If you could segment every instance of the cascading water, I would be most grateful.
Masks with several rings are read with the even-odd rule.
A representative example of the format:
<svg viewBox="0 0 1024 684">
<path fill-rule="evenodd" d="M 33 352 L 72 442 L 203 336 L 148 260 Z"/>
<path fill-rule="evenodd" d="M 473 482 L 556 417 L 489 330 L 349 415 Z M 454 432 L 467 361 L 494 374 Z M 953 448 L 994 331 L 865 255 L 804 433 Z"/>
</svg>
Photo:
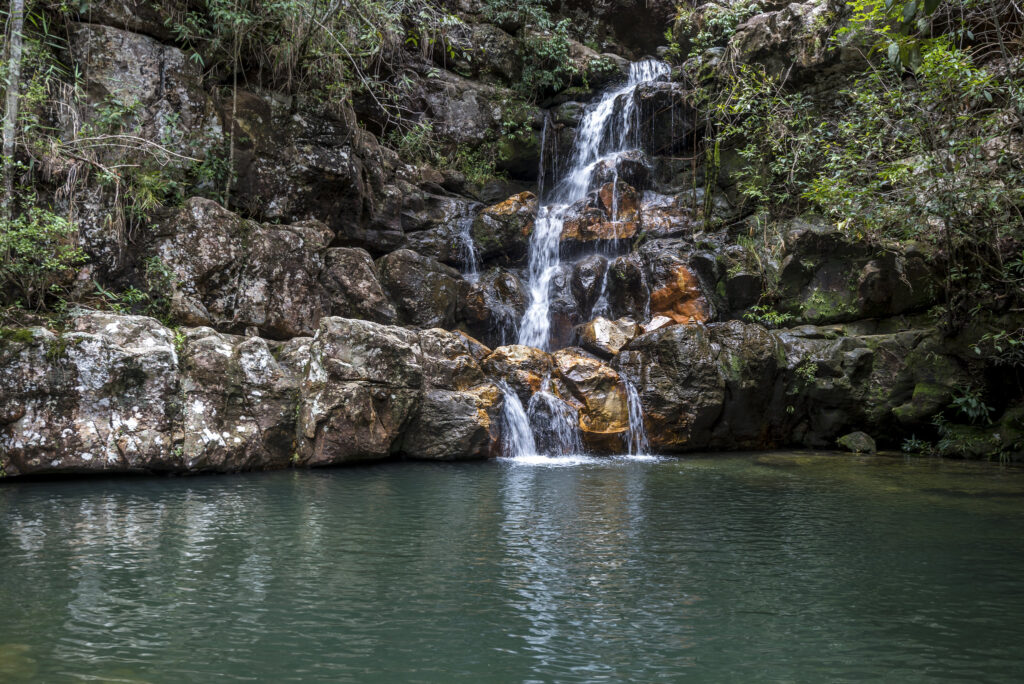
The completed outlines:
<svg viewBox="0 0 1024 684">
<path fill-rule="evenodd" d="M 526 412 L 517 394 L 505 383 L 501 381 L 497 383 L 503 395 L 503 416 L 504 428 L 502 432 L 502 451 L 507 456 L 515 458 L 529 457 L 538 454 L 529 420 Z"/>
<path fill-rule="evenodd" d="M 625 376 L 620 376 L 626 390 L 629 422 L 628 441 L 628 454 L 633 455 L 645 455 L 650 453 L 650 447 L 644 423 L 642 407 L 640 401 L 639 395 L 635 387 Z"/>
<path fill-rule="evenodd" d="M 578 127 L 567 171 L 550 189 L 543 159 L 539 176 L 539 205 L 529 248 L 528 276 L 530 301 L 519 329 L 519 344 L 547 350 L 550 345 L 551 322 L 550 311 L 552 280 L 561 265 L 559 251 L 565 216 L 573 204 L 585 198 L 595 183 L 595 172 L 601 165 L 610 165 L 612 172 L 612 222 L 619 220 L 618 163 L 621 153 L 640 146 L 639 113 L 634 93 L 639 85 L 660 79 L 670 71 L 667 64 L 652 59 L 631 64 L 628 83 L 604 94 L 600 100 L 586 111 Z M 545 378 L 542 388 L 533 394 L 525 411 L 519 397 L 502 382 L 501 389 L 505 397 L 503 449 L 507 457 L 524 458 L 538 453 L 538 446 L 547 454 L 564 455 L 583 453 L 577 411 L 550 391 L 550 378 Z M 629 404 L 629 454 L 643 454 L 649 451 L 639 398 L 635 389 L 624 378 Z M 602 314 L 610 310 L 605 291 L 607 276 L 605 272 L 601 295 L 594 309 Z M 542 139 L 542 151 L 546 146 L 550 122 L 546 117 Z"/>
<path fill-rule="evenodd" d="M 654 60 L 644 60 L 632 64 L 627 84 L 605 94 L 596 105 L 587 110 L 578 127 L 568 171 L 541 201 L 529 247 L 529 278 L 530 302 L 520 327 L 519 343 L 548 350 L 550 334 L 550 288 L 552 278 L 558 270 L 560 238 L 566 213 L 572 204 L 584 198 L 590 190 L 595 168 L 604 161 L 612 160 L 622 152 L 639 146 L 638 110 L 633 92 L 642 84 L 656 80 L 670 72 L 667 64 Z M 613 200 L 617 209 L 617 196 Z"/>
</svg>

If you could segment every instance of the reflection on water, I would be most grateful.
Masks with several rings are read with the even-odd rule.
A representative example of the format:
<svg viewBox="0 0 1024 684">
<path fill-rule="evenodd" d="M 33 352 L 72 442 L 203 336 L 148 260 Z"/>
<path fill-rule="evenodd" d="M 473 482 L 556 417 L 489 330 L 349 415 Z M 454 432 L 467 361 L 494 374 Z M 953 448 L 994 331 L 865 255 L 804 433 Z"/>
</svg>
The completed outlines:
<svg viewBox="0 0 1024 684">
<path fill-rule="evenodd" d="M 1017 647 L 1024 631 L 1024 473 L 987 464 L 806 454 L 765 454 L 737 457 L 522 460 L 455 466 L 401 464 L 376 468 L 185 479 L 100 480 L 52 483 L 4 483 L 0 491 L 0 682 L 111 681 L 527 682 L 900 680 L 1013 681 L 1024 675 L 1024 658 Z"/>
</svg>

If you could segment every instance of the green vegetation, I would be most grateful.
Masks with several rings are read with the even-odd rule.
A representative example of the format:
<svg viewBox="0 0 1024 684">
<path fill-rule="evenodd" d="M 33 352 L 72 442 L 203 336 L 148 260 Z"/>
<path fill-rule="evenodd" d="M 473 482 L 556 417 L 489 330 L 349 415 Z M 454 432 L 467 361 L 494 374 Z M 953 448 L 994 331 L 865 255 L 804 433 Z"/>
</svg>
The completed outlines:
<svg viewBox="0 0 1024 684">
<path fill-rule="evenodd" d="M 864 45 L 864 69 L 848 74 L 843 84 L 823 98 L 792 88 L 786 77 L 758 65 L 726 63 L 698 85 L 695 98 L 712 115 L 705 146 L 736 149 L 744 164 L 735 174 L 742 203 L 776 222 L 811 210 L 831 218 L 854 239 L 880 245 L 913 241 L 927 247 L 944 273 L 946 301 L 934 311 L 949 329 L 958 328 L 986 307 L 1007 308 L 1024 304 L 1024 216 L 1024 157 L 1019 130 L 1024 123 L 1024 67 L 1018 58 L 1024 24 L 1014 7 L 991 0 L 880 2 L 853 0 L 850 19 L 832 40 L 831 50 L 842 40 L 849 49 Z M 693 49 L 724 44 L 736 25 L 757 3 L 742 3 L 691 15 L 702 24 Z"/>
</svg>

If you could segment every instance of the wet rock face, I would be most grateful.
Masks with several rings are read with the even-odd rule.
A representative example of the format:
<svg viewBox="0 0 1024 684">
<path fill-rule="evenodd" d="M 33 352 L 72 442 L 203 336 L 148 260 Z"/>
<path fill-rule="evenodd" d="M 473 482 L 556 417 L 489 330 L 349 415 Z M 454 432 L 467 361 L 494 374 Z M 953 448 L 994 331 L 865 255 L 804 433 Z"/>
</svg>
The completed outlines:
<svg viewBox="0 0 1024 684">
<path fill-rule="evenodd" d="M 687 100 L 685 89 L 682 84 L 669 82 L 655 82 L 643 84 L 637 88 L 636 95 L 641 125 L 640 129 L 647 132 L 648 153 L 652 155 L 669 155 L 693 149 L 696 144 L 696 112 Z"/>
<path fill-rule="evenodd" d="M 641 327 L 631 318 L 623 318 L 612 322 L 602 317 L 598 317 L 593 320 L 579 327 L 578 332 L 583 348 L 590 352 L 607 358 L 615 355 L 633 339 L 642 333 Z"/>
<path fill-rule="evenodd" d="M 535 348 L 522 345 L 509 345 L 496 348 L 491 355 L 484 359 L 482 366 L 488 377 L 504 380 L 519 397 L 525 406 L 533 394 L 541 389 L 545 379 L 553 374 L 554 363 L 550 355 Z"/>
<path fill-rule="evenodd" d="M 487 343 L 500 346 L 514 342 L 517 336 L 518 325 L 526 309 L 528 297 L 525 286 L 514 273 L 498 268 L 492 268 L 480 276 L 477 282 L 470 284 L 465 290 L 466 294 L 460 305 L 460 316 L 472 334 Z"/>
<path fill-rule="evenodd" d="M 504 201 L 484 209 L 475 217 L 471 230 L 472 237 L 479 251 L 481 260 L 499 256 L 516 256 L 525 254 L 532 229 L 537 207 L 537 199 L 533 193 L 523 192 L 508 198 Z"/>
<path fill-rule="evenodd" d="M 601 255 L 593 254 L 580 260 L 573 265 L 571 279 L 571 289 L 576 301 L 579 311 L 585 315 L 593 310 L 595 304 L 601 295 L 608 268 L 608 260 Z"/>
<path fill-rule="evenodd" d="M 60 335 L 38 328 L 27 329 L 20 335 L 0 341 L 0 469 L 7 475 L 27 475 L 41 473 L 132 472 L 185 469 L 180 456 L 174 451 L 174 422 L 180 410 L 178 395 L 178 360 L 171 331 L 149 318 L 95 313 L 76 318 L 70 330 Z"/>
<path fill-rule="evenodd" d="M 599 188 L 597 192 L 570 208 L 564 221 L 561 237 L 562 242 L 581 243 L 606 242 L 634 238 L 638 231 L 639 196 L 634 188 L 623 182 L 613 183 L 609 182 Z"/>
<path fill-rule="evenodd" d="M 318 278 L 323 265 L 323 252 L 331 235 L 321 223 L 286 225 L 260 224 L 240 218 L 211 200 L 193 198 L 171 219 L 163 223 L 155 240 L 154 250 L 172 274 L 172 314 L 188 326 L 207 325 L 226 332 L 241 332 L 253 326 L 265 337 L 284 338 L 313 334 L 319 320 L 328 310 L 328 298 Z"/>
<path fill-rule="evenodd" d="M 566 399 L 577 408 L 579 426 L 585 446 L 601 453 L 615 453 L 622 450 L 624 437 L 629 428 L 628 404 L 625 389 L 620 380 L 618 373 L 600 361 L 572 349 L 564 349 L 552 354 L 559 377 L 571 394 Z"/>
<path fill-rule="evenodd" d="M 701 323 L 708 320 L 709 308 L 697 278 L 687 265 L 675 264 L 663 269 L 656 288 L 650 294 L 650 308 L 652 317 L 663 316 L 681 324 Z"/>
</svg>

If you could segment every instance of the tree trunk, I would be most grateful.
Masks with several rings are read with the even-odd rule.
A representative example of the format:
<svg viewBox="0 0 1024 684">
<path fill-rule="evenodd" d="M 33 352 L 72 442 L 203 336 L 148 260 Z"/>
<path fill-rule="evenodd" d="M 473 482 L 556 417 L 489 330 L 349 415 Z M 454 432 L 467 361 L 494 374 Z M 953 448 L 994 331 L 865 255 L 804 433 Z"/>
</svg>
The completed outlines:
<svg viewBox="0 0 1024 684">
<path fill-rule="evenodd" d="M 2 154 L 4 185 L 4 192 L 2 202 L 2 220 L 10 221 L 13 208 L 13 186 L 15 141 L 21 67 L 23 44 L 24 0 L 11 0 L 9 20 L 10 21 L 8 75 L 6 87 L 6 102 L 3 127 L 3 145 Z"/>
</svg>

